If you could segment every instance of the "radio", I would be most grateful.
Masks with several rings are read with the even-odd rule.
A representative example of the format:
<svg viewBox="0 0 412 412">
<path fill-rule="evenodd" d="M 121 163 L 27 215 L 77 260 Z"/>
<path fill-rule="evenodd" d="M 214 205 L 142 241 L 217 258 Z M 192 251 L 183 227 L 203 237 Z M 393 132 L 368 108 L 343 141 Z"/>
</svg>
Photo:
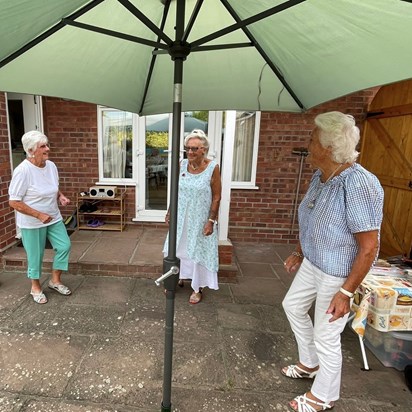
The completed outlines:
<svg viewBox="0 0 412 412">
<path fill-rule="evenodd" d="M 116 197 L 117 188 L 116 186 L 94 186 L 90 187 L 89 192 L 90 197 L 112 198 Z"/>
</svg>

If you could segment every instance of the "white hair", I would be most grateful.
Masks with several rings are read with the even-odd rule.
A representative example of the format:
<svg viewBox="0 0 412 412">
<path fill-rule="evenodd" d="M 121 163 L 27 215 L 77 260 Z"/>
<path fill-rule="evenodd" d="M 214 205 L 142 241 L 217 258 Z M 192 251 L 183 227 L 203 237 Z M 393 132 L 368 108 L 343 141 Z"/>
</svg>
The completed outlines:
<svg viewBox="0 0 412 412">
<path fill-rule="evenodd" d="M 319 129 L 319 143 L 325 148 L 330 147 L 332 152 L 332 159 L 338 163 L 354 162 L 360 153 L 356 149 L 360 139 L 360 133 L 359 129 L 355 124 L 355 120 L 353 116 L 336 111 L 319 114 L 314 120 L 316 125 Z"/>
<path fill-rule="evenodd" d="M 44 144 L 48 144 L 48 140 L 47 136 L 42 133 L 38 131 L 29 131 L 23 135 L 21 140 L 22 142 L 23 148 L 27 155 L 27 157 L 32 157 L 32 152 L 33 152 L 37 149 L 38 145 Z"/>
<path fill-rule="evenodd" d="M 198 139 L 201 141 L 202 145 L 205 149 L 205 153 L 207 154 L 209 149 L 209 142 L 206 134 L 200 129 L 195 129 L 187 135 L 184 140 L 184 145 L 187 146 L 187 143 L 192 139 Z"/>
</svg>

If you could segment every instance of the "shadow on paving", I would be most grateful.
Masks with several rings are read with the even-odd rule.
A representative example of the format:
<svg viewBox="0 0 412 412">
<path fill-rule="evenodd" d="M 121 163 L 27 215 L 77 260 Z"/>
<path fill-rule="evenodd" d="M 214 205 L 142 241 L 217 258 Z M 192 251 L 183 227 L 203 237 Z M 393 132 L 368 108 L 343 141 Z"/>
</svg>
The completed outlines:
<svg viewBox="0 0 412 412">
<path fill-rule="evenodd" d="M 160 411 L 162 398 L 164 342 L 165 296 L 161 287 L 156 287 L 152 279 L 66 275 L 64 280 L 73 291 L 72 297 L 65 297 L 46 289 L 49 304 L 36 305 L 28 294 L 30 282 L 21 274 L 0 273 L 0 412 L 143 412 Z M 172 390 L 172 410 L 176 412 L 210 411 L 221 412 L 288 411 L 287 402 L 310 388 L 310 381 L 287 379 L 280 374 L 280 367 L 296 361 L 296 346 L 280 304 L 291 280 L 284 270 L 281 262 L 288 250 L 265 244 L 253 254 L 249 246 L 237 247 L 236 254 L 240 269 L 239 284 L 221 284 L 219 291 L 205 290 L 203 301 L 197 305 L 189 305 L 190 283 L 177 290 L 175 304 L 174 347 Z M 383 366 L 368 352 L 371 371 L 361 372 L 362 361 L 357 336 L 348 327 L 343 334 L 344 370 L 342 384 L 342 398 L 335 407 L 335 411 L 363 411 L 368 412 L 409 411 L 412 398 L 400 372 Z"/>
</svg>

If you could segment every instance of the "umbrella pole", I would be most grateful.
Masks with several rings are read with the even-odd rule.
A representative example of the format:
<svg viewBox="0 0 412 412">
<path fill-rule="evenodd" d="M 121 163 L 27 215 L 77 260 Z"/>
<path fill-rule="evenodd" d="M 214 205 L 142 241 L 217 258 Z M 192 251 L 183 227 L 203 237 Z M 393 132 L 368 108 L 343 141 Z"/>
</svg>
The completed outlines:
<svg viewBox="0 0 412 412">
<path fill-rule="evenodd" d="M 172 271 L 174 266 L 180 269 L 180 260 L 176 257 L 178 192 L 179 176 L 179 159 L 181 127 L 182 99 L 183 63 L 190 51 L 186 44 L 182 44 L 184 30 L 185 0 L 178 0 L 176 6 L 176 40 L 171 46 L 169 52 L 174 63 L 173 117 L 172 130 L 171 185 L 169 233 L 168 256 L 164 259 L 163 264 L 164 273 Z M 175 300 L 175 292 L 179 277 L 178 273 L 174 273 L 163 281 L 166 291 L 165 344 L 164 355 L 163 396 L 161 407 L 161 412 L 171 412 L 171 394 L 172 372 L 173 346 L 174 306 Z"/>
</svg>

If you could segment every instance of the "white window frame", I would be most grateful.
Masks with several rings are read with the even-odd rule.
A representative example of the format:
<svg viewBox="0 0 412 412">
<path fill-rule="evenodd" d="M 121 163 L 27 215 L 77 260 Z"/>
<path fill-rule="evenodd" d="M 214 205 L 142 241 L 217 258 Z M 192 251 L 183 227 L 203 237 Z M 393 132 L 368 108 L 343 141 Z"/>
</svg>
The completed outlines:
<svg viewBox="0 0 412 412">
<path fill-rule="evenodd" d="M 131 113 L 132 117 L 132 146 L 133 164 L 134 162 L 132 177 L 130 178 L 108 178 L 104 177 L 103 158 L 103 122 L 102 120 L 103 112 L 107 111 L 116 112 L 125 112 L 122 110 L 120 110 L 103 106 L 97 106 L 97 110 L 98 146 L 98 167 L 99 177 L 98 182 L 95 182 L 96 185 L 107 185 L 130 186 L 136 186 L 136 173 L 137 173 L 135 165 L 136 159 L 135 152 L 136 154 L 135 142 L 135 138 L 137 130 L 137 121 L 138 115 Z"/>
<path fill-rule="evenodd" d="M 258 152 L 260 132 L 261 116 L 261 111 L 256 111 L 255 127 L 254 134 L 253 153 L 252 158 L 251 179 L 248 181 L 231 181 L 231 189 L 243 189 L 256 190 L 260 188 L 256 184 L 256 177 L 258 156 Z M 229 117 L 233 123 L 233 116 L 226 116 L 227 120 Z M 232 145 L 232 154 L 233 152 L 234 139 Z M 235 127 L 232 124 L 231 127 Z M 228 111 L 228 113 L 232 111 Z"/>
</svg>

